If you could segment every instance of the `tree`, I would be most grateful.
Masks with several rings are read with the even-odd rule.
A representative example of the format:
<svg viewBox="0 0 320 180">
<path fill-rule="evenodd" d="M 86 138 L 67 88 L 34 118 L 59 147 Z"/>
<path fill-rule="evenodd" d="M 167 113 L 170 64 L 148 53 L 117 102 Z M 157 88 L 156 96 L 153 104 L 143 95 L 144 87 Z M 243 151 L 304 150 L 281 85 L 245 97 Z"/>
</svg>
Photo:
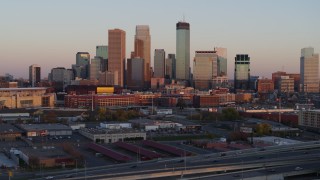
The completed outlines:
<svg viewBox="0 0 320 180">
<path fill-rule="evenodd" d="M 223 109 L 222 112 L 222 118 L 225 120 L 235 120 L 240 119 L 240 116 L 237 110 L 233 108 L 225 108 L 227 109 Z"/>
<path fill-rule="evenodd" d="M 180 110 L 184 109 L 186 106 L 185 100 L 183 98 L 179 98 L 178 101 L 177 105 L 175 106 L 179 107 Z"/>
<path fill-rule="evenodd" d="M 102 120 L 106 120 L 106 112 L 107 112 L 105 108 L 99 108 L 98 111 L 97 115 L 98 113 L 98 115 L 97 119 Z"/>
<path fill-rule="evenodd" d="M 84 157 L 82 153 L 81 153 L 72 146 L 71 144 L 67 143 L 63 143 L 62 146 L 63 151 L 64 151 L 70 155 L 76 160 L 78 161 L 80 165 L 84 163 Z"/>
<path fill-rule="evenodd" d="M 40 162 L 39 158 L 35 156 L 30 156 L 29 159 L 29 165 L 32 169 L 38 166 L 39 166 Z"/>
<path fill-rule="evenodd" d="M 271 132 L 271 126 L 269 124 L 263 123 L 261 124 L 257 124 L 255 128 L 256 132 L 259 136 L 266 135 L 270 134 Z"/>
<path fill-rule="evenodd" d="M 45 115 L 44 113 L 44 118 L 43 118 L 46 123 L 56 123 L 57 121 L 57 114 L 53 111 L 48 111 Z"/>
</svg>

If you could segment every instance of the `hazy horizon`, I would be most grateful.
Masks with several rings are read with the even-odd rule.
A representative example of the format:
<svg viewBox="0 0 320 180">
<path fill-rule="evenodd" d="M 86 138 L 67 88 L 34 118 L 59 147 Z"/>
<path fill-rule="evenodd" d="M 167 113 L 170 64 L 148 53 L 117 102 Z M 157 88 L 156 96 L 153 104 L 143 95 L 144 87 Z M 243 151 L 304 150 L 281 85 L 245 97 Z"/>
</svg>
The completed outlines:
<svg viewBox="0 0 320 180">
<path fill-rule="evenodd" d="M 26 1 L 11 1 L 1 2 L 0 11 L 1 27 L 0 40 L 0 59 L 2 63 L 0 67 L 0 76 L 9 73 L 16 77 L 28 78 L 28 67 L 33 64 L 41 65 L 42 71 L 41 78 L 47 77 L 50 70 L 55 67 L 71 68 L 71 64 L 75 64 L 77 52 L 89 52 L 92 59 L 95 55 L 95 46 L 108 44 L 108 29 L 120 28 L 126 31 L 126 54 L 128 58 L 133 50 L 135 30 L 135 25 L 149 25 L 151 37 L 151 59 L 152 65 L 154 49 L 164 49 L 166 54 L 175 53 L 176 39 L 176 23 L 185 17 L 185 21 L 190 23 L 191 55 L 190 53 L 191 67 L 195 50 L 211 50 L 215 47 L 226 47 L 228 52 L 228 77 L 233 80 L 234 58 L 236 54 L 248 54 L 251 58 L 251 75 L 270 77 L 272 72 L 282 70 L 292 73 L 299 73 L 300 49 L 306 47 L 314 47 L 316 53 L 320 53 L 320 26 L 318 22 L 320 1 L 312 0 L 305 1 L 299 0 L 285 0 L 281 1 L 273 0 L 263 1 L 245 0 L 241 1 L 231 0 L 220 1 L 210 0 L 177 0 L 149 1 L 145 0 L 135 1 L 126 0 L 116 1 L 82 1 L 77 0 L 63 1 L 42 1 L 38 0 Z"/>
</svg>

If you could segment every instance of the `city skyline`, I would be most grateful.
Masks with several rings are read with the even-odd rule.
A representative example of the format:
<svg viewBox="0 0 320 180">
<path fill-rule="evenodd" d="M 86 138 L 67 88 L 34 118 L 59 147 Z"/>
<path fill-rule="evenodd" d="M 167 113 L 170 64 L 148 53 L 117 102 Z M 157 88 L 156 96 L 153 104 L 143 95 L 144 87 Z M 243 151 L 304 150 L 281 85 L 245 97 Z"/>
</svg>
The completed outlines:
<svg viewBox="0 0 320 180">
<path fill-rule="evenodd" d="M 320 31 L 320 25 L 316 23 L 320 13 L 316 9 L 318 2 L 313 0 L 306 3 L 302 1 L 267 1 L 263 2 L 247 1 L 238 2 L 234 1 L 201 1 L 196 3 L 192 1 L 167 1 L 160 3 L 144 1 L 135 2 L 125 1 L 110 4 L 106 1 L 96 1 L 97 3 L 91 3 L 84 1 L 76 1 L 77 10 L 69 10 L 74 7 L 75 1 L 59 3 L 35 1 L 29 2 L 10 1 L 2 4 L 1 9 L 2 28 L 0 50 L 1 48 L 0 58 L 2 62 L 7 62 L 0 67 L 0 74 L 10 73 L 17 78 L 22 77 L 28 79 L 28 67 L 32 64 L 38 64 L 41 68 L 41 77 L 47 77 L 51 69 L 57 67 L 71 68 L 71 64 L 75 64 L 75 53 L 80 52 L 88 52 L 94 57 L 96 45 L 108 45 L 108 29 L 120 28 L 126 31 L 126 58 L 130 57 L 130 52 L 134 50 L 134 37 L 136 25 L 143 24 L 149 25 L 151 38 L 151 58 L 155 49 L 163 49 L 168 53 L 176 53 L 175 42 L 175 25 L 178 21 L 182 21 L 185 14 L 185 21 L 190 23 L 190 62 L 194 58 L 196 50 L 212 50 L 216 47 L 223 47 L 228 49 L 228 77 L 232 80 L 234 67 L 233 58 L 236 54 L 249 54 L 251 58 L 251 74 L 267 77 L 271 77 L 271 73 L 279 70 L 283 70 L 292 73 L 299 73 L 300 50 L 305 47 L 314 47 L 315 53 L 319 53 L 320 47 L 320 40 L 316 37 Z M 124 8 L 124 13 L 117 17 L 111 16 L 120 7 Z M 94 8 L 96 13 L 80 13 L 87 8 Z M 14 9 L 19 12 L 5 16 Z M 111 7 L 107 11 L 99 12 L 105 7 Z M 211 7 L 215 7 L 215 11 L 205 11 Z M 165 7 L 167 12 L 159 14 Z M 248 11 L 238 11 L 247 7 Z M 131 9 L 132 5 L 139 7 Z M 153 57 L 150 64 L 153 66 Z"/>
</svg>

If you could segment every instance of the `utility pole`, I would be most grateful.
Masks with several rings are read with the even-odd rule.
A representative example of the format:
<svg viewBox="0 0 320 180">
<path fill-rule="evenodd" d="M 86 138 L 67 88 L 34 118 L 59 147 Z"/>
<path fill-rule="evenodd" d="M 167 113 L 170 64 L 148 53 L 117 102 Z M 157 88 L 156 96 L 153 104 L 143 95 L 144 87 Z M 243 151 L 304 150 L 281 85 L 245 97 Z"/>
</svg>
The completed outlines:
<svg viewBox="0 0 320 180">
<path fill-rule="evenodd" d="M 281 119 L 281 96 L 280 94 L 279 101 L 279 127 L 280 129 Z"/>
<path fill-rule="evenodd" d="M 184 149 L 184 160 L 185 172 L 186 170 L 186 151 Z"/>
<path fill-rule="evenodd" d="M 76 177 L 78 174 L 77 161 L 77 160 L 76 158 Z"/>
<path fill-rule="evenodd" d="M 87 164 L 86 166 L 86 160 L 85 162 L 85 180 L 87 180 L 86 173 L 86 168 Z"/>
</svg>

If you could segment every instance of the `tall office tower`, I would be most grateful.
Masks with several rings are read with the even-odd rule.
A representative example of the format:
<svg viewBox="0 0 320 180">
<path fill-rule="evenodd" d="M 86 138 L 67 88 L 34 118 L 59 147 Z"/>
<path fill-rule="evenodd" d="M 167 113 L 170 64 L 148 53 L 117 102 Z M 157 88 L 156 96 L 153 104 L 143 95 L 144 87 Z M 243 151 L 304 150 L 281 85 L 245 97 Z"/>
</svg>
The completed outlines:
<svg viewBox="0 0 320 180">
<path fill-rule="evenodd" d="M 101 72 L 104 72 L 102 68 L 104 63 L 103 64 L 104 59 L 103 58 L 99 56 L 95 56 L 94 59 L 91 59 L 90 68 L 90 80 L 96 80 L 98 79 Z"/>
<path fill-rule="evenodd" d="M 59 67 L 55 68 L 51 68 L 51 74 L 50 72 L 48 78 L 49 82 L 55 82 L 55 84 L 54 86 L 61 90 L 67 86 L 71 84 L 71 82 L 74 78 L 74 74 L 72 69 L 66 69 L 63 67 Z"/>
<path fill-rule="evenodd" d="M 249 58 L 248 54 L 237 54 L 235 58 L 235 62 L 234 83 L 234 89 L 237 90 L 237 89 L 248 90 L 250 86 L 250 56 Z"/>
<path fill-rule="evenodd" d="M 176 79 L 179 80 L 190 80 L 190 27 L 189 23 L 185 22 L 178 22 L 176 25 Z"/>
<path fill-rule="evenodd" d="M 114 74 L 114 85 L 117 85 L 123 87 L 124 85 L 125 62 L 126 44 L 126 32 L 120 29 L 113 29 L 108 31 L 108 71 L 109 71 Z"/>
<path fill-rule="evenodd" d="M 101 57 L 102 59 L 102 66 L 101 68 L 102 72 L 107 71 L 108 69 L 107 64 L 108 66 L 108 46 L 96 46 L 96 55 L 97 57 Z"/>
<path fill-rule="evenodd" d="M 135 58 L 131 59 L 128 59 L 127 62 L 127 88 L 133 90 L 143 90 L 144 88 L 144 68 L 145 64 L 144 63 L 144 59 L 140 58 Z"/>
<path fill-rule="evenodd" d="M 168 56 L 165 63 L 166 63 L 165 70 L 166 74 L 165 75 L 167 79 L 175 79 L 175 76 L 176 72 L 175 74 L 176 67 L 176 63 L 175 54 L 168 54 Z"/>
<path fill-rule="evenodd" d="M 149 27 L 148 25 L 137 25 L 136 27 L 136 31 L 134 45 L 134 57 L 138 57 L 144 59 L 144 77 L 145 85 L 148 87 L 150 87 L 150 83 L 151 75 L 150 77 L 151 58 L 151 39 Z"/>
<path fill-rule="evenodd" d="M 319 91 L 319 54 L 314 54 L 314 48 L 310 47 L 309 47 L 301 49 L 300 65 L 301 87 L 301 88 L 303 92 L 314 93 L 318 93 Z"/>
<path fill-rule="evenodd" d="M 226 76 L 227 74 L 227 49 L 225 48 L 219 47 L 215 47 L 214 50 L 214 52 L 215 50 L 218 56 L 218 76 Z"/>
<path fill-rule="evenodd" d="M 165 76 L 165 53 L 164 49 L 155 49 L 154 56 L 154 77 L 159 78 L 164 78 Z"/>
<path fill-rule="evenodd" d="M 205 90 L 212 88 L 212 83 L 214 78 L 217 77 L 218 73 L 217 60 L 218 62 L 218 55 L 214 52 L 216 51 L 196 51 L 193 66 L 194 64 L 194 71 L 193 76 L 194 84 L 196 89 Z"/>
<path fill-rule="evenodd" d="M 90 54 L 87 52 L 78 52 L 76 55 L 76 64 L 71 66 L 74 71 L 75 77 L 81 78 L 83 79 L 87 79 L 89 76 L 89 70 L 90 58 Z"/>
<path fill-rule="evenodd" d="M 38 84 L 36 83 L 40 83 L 41 79 L 41 69 L 39 65 L 34 64 L 30 66 L 29 67 L 29 82 L 32 87 L 34 87 Z"/>
</svg>

